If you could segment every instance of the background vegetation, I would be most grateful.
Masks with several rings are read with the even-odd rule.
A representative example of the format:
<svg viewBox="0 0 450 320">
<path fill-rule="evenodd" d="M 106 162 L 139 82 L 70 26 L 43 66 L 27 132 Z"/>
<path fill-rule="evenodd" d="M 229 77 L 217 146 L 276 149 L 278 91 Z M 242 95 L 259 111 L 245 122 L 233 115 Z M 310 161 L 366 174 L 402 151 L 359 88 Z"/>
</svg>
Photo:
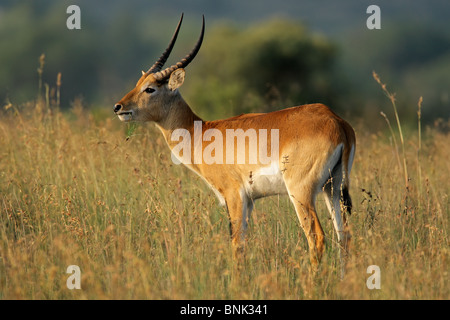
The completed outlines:
<svg viewBox="0 0 450 320">
<path fill-rule="evenodd" d="M 419 96 L 424 96 L 423 121 L 429 123 L 440 117 L 448 118 L 450 81 L 446 71 L 450 69 L 450 32 L 447 14 L 450 6 L 446 0 L 380 1 L 382 30 L 367 30 L 366 25 L 368 2 L 362 1 L 285 1 L 197 1 L 188 3 L 178 0 L 149 2 L 144 0 L 116 1 L 77 1 L 27 0 L 18 2 L 5 0 L 0 3 L 0 101 L 10 101 L 19 105 L 36 97 L 36 62 L 43 52 L 46 56 L 46 70 L 42 80 L 53 87 L 57 73 L 61 72 L 64 85 L 61 92 L 62 107 L 67 109 L 75 98 L 82 97 L 87 108 L 108 110 L 136 82 L 141 70 L 146 70 L 163 51 L 174 29 L 181 12 L 186 13 L 183 27 L 169 64 L 184 56 L 192 47 L 200 30 L 201 13 L 206 15 L 207 29 L 204 45 L 197 58 L 188 69 L 186 85 L 183 91 L 190 104 L 206 118 L 231 115 L 249 111 L 264 111 L 310 102 L 325 102 L 344 114 L 372 116 L 371 125 L 385 125 L 377 113 L 383 98 L 370 74 L 375 69 L 395 90 L 400 98 L 399 113 L 416 103 Z M 67 8 L 72 3 L 81 7 L 82 30 L 66 29 Z"/>
<path fill-rule="evenodd" d="M 282 5 L 267 1 L 198 1 L 188 5 L 182 1 L 155 2 L 133 0 L 125 1 L 21 1 L 2 1 L 0 5 L 0 95 L 3 100 L 0 117 L 0 299 L 448 299 L 450 188 L 450 142 L 448 109 L 450 39 L 444 1 L 396 1 L 396 5 L 381 1 L 383 30 L 369 31 L 365 26 L 367 3 L 327 1 L 283 1 Z M 189 67 L 182 93 L 193 109 L 208 119 L 252 111 L 266 111 L 308 102 L 325 102 L 351 122 L 356 131 L 358 141 L 351 190 L 355 209 L 350 221 L 353 237 L 346 278 L 340 282 L 336 237 L 322 199 L 317 202 L 326 237 L 326 253 L 316 278 L 309 277 L 307 244 L 287 197 L 272 197 L 257 201 L 249 229 L 249 240 L 243 272 L 238 273 L 232 260 L 227 215 L 199 177 L 182 167 L 172 164 L 164 139 L 153 125 L 126 126 L 112 115 L 112 105 L 135 84 L 141 69 L 146 70 L 167 44 L 181 11 L 185 12 L 184 27 L 168 64 L 185 55 L 197 38 L 200 27 L 200 13 L 206 13 L 207 31 L 204 44 L 196 60 Z M 67 5 L 79 4 L 82 11 L 82 30 L 70 31 L 65 27 Z M 366 289 L 367 267 L 374 264 L 381 267 L 381 290 Z M 66 268 L 73 264 L 80 266 L 82 290 L 68 290 Z M 376 69 L 383 81 L 378 85 L 371 72 Z M 396 122 L 398 114 L 403 131 Z"/>
</svg>

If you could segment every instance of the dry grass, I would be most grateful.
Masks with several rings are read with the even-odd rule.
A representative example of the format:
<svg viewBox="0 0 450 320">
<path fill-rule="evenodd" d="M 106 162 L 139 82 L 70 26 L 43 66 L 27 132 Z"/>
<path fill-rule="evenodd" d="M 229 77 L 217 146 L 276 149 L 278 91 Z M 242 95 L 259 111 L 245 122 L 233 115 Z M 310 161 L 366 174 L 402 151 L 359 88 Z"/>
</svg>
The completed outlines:
<svg viewBox="0 0 450 320">
<path fill-rule="evenodd" d="M 331 221 L 320 197 L 318 207 L 327 238 L 327 246 L 323 261 L 316 277 L 310 277 L 306 242 L 287 197 L 271 197 L 257 202 L 250 226 L 248 246 L 242 271 L 238 273 L 232 260 L 227 215 L 201 180 L 186 169 L 172 164 L 169 151 L 158 131 L 151 125 L 139 126 L 127 141 L 123 124 L 113 117 L 95 121 L 92 115 L 78 104 L 66 115 L 40 102 L 19 107 L 10 105 L 0 115 L 0 298 L 5 299 L 449 299 L 449 238 L 450 136 L 430 127 L 421 136 L 420 158 L 418 134 L 404 135 L 404 160 L 408 167 L 409 183 L 405 187 L 404 168 L 398 165 L 398 153 L 389 134 L 365 132 L 363 124 L 356 127 L 358 144 L 352 177 L 351 192 L 355 209 L 350 221 L 353 236 L 351 254 L 345 278 L 339 281 L 338 253 Z M 370 290 L 366 287 L 367 267 L 374 264 L 381 267 L 381 290 Z M 81 290 L 68 290 L 66 269 L 70 264 L 81 267 Z"/>
</svg>

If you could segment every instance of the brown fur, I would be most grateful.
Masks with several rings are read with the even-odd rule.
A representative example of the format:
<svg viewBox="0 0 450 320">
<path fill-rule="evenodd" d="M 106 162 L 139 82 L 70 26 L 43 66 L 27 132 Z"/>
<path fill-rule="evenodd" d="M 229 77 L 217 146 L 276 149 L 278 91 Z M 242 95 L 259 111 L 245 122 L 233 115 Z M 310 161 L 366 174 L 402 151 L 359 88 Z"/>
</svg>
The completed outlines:
<svg viewBox="0 0 450 320">
<path fill-rule="evenodd" d="M 182 80 L 176 79 L 163 83 L 158 83 L 151 74 L 144 74 L 138 82 L 136 87 L 121 99 L 118 103 L 121 108 L 119 113 L 133 111 L 133 121 L 154 121 L 163 134 L 171 150 L 178 142 L 171 141 L 171 135 L 175 129 L 184 128 L 194 137 L 194 121 L 202 121 L 202 133 L 209 129 L 218 129 L 225 139 L 227 129 L 254 129 L 279 130 L 279 164 L 283 180 L 309 244 L 311 265 L 316 267 L 324 251 L 324 234 L 315 209 L 315 197 L 323 186 L 324 170 L 340 145 L 344 146 L 335 165 L 338 173 L 342 175 L 342 182 L 345 192 L 344 205 L 350 205 L 348 169 L 351 148 L 355 146 L 355 135 L 351 126 L 323 104 L 312 104 L 299 106 L 268 113 L 245 114 L 221 120 L 204 121 L 194 114 L 177 90 L 184 80 L 184 71 L 177 70 L 177 78 L 182 73 Z M 260 163 L 254 164 L 195 164 L 193 158 L 190 164 L 186 164 L 189 168 L 204 178 L 224 199 L 230 218 L 232 241 L 236 253 L 241 251 L 244 242 L 245 223 L 251 210 L 245 210 L 254 199 L 249 193 L 245 194 L 249 184 L 249 178 L 262 167 Z M 155 88 L 156 92 L 149 94 L 143 91 L 147 87 Z M 345 230 L 343 247 L 347 248 L 348 235 Z M 210 142 L 202 141 L 202 152 Z M 268 139 L 268 151 L 272 150 Z M 191 142 L 194 149 L 194 138 Z M 248 143 L 245 150 L 248 154 Z"/>
</svg>

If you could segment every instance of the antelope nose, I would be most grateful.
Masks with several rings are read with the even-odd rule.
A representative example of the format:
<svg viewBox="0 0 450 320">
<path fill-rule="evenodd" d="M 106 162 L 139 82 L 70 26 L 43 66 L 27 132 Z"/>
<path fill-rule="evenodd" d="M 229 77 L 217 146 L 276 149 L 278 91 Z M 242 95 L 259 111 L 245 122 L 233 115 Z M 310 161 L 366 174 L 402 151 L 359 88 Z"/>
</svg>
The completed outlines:
<svg viewBox="0 0 450 320">
<path fill-rule="evenodd" d="M 114 107 L 114 112 L 117 113 L 122 107 L 122 105 L 120 104 L 116 104 Z"/>
</svg>

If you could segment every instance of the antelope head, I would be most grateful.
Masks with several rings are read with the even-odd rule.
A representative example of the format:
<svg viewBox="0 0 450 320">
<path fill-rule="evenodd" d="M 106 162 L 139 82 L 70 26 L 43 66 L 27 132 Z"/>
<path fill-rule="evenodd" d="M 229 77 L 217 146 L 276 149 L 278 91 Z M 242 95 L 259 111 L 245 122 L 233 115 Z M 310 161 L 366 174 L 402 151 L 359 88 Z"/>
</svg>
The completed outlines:
<svg viewBox="0 0 450 320">
<path fill-rule="evenodd" d="M 177 89 L 183 84 L 185 75 L 184 68 L 194 59 L 200 48 L 203 40 L 205 24 L 204 15 L 202 26 L 201 34 L 193 50 L 180 61 L 173 65 L 161 71 L 172 50 L 177 38 L 183 18 L 182 15 L 174 34 L 167 48 L 161 56 L 147 72 L 142 71 L 142 75 L 134 88 L 121 99 L 114 107 L 114 111 L 121 121 L 150 121 L 159 122 L 165 119 L 173 106 L 177 104 L 177 99 L 182 99 Z"/>
</svg>

